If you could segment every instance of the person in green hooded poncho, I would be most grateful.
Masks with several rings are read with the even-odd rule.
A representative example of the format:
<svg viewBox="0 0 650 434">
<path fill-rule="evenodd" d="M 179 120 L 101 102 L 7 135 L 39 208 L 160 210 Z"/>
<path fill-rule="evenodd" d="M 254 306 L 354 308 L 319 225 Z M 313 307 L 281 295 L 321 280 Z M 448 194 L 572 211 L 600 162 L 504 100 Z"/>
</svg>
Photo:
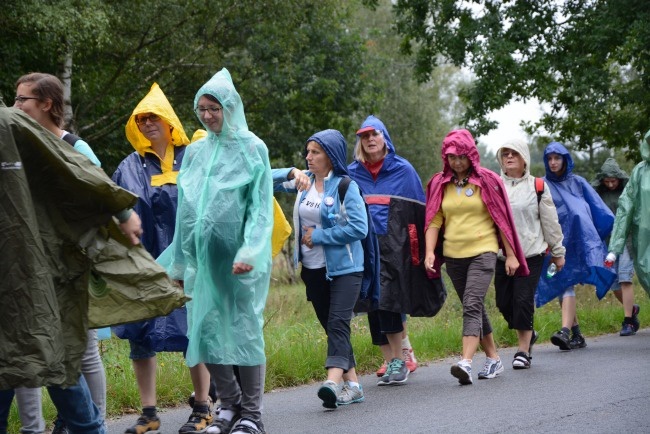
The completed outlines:
<svg viewBox="0 0 650 434">
<path fill-rule="evenodd" d="M 638 315 L 640 308 L 638 304 L 634 304 L 634 295 L 633 284 L 634 268 L 629 245 L 631 241 L 630 237 L 617 261 L 613 266 L 617 276 L 615 281 L 611 288 L 619 302 L 623 305 L 624 315 L 620 336 L 628 336 L 636 334 L 640 326 Z M 627 173 L 621 169 L 614 158 L 608 158 L 603 164 L 595 179 L 591 184 L 612 212 L 616 214 L 618 205 L 618 201 L 629 179 Z"/>
<path fill-rule="evenodd" d="M 640 283 L 650 296 L 650 132 L 648 130 L 640 144 L 641 154 L 643 161 L 637 164 L 633 170 L 623 192 L 619 198 L 614 227 L 610 236 L 609 251 L 617 257 L 623 253 L 628 237 L 631 239 L 631 252 L 634 262 L 634 267 Z"/>
<path fill-rule="evenodd" d="M 264 432 L 261 416 L 261 404 L 264 387 L 266 364 L 263 333 L 263 313 L 269 288 L 271 268 L 271 238 L 273 223 L 273 186 L 267 147 L 262 140 L 248 130 L 242 101 L 233 84 L 230 73 L 224 68 L 198 90 L 193 106 L 208 135 L 187 148 L 177 181 L 179 193 L 175 235 L 171 244 L 158 259 L 172 278 L 183 282 L 186 294 L 193 298 L 187 305 L 189 342 L 186 358 L 188 366 L 206 363 L 221 399 L 221 411 L 208 431 L 254 434 Z M 179 432 L 197 432 L 211 419 L 207 403 L 207 394 L 199 395 L 197 390 L 193 415 Z M 235 377 L 234 366 L 238 367 L 241 387 Z"/>
</svg>

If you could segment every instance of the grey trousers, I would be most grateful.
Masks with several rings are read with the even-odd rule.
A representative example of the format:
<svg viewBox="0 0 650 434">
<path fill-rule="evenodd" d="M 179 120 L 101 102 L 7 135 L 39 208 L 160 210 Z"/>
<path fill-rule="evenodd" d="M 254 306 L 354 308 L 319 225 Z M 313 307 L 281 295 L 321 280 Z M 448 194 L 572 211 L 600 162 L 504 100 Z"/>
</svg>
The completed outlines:
<svg viewBox="0 0 650 434">
<path fill-rule="evenodd" d="M 496 253 L 489 252 L 468 258 L 453 258 L 445 257 L 446 269 L 463 307 L 463 336 L 477 336 L 480 338 L 493 332 L 485 307 L 484 301 L 495 270 L 496 262 Z"/>
<path fill-rule="evenodd" d="M 206 364 L 212 378 L 215 382 L 217 395 L 221 401 L 221 405 L 222 409 L 231 410 L 243 418 L 249 419 L 255 422 L 259 428 L 263 430 L 262 415 L 262 401 L 264 390 L 266 368 L 266 364 L 254 366 L 237 366 L 238 369 L 241 386 L 234 374 L 233 365 Z"/>
<path fill-rule="evenodd" d="M 105 419 L 106 409 L 106 380 L 104 367 L 99 352 L 97 342 L 97 334 L 96 330 L 88 330 L 88 338 L 87 347 L 82 359 L 81 369 L 90 390 L 93 401 L 98 408 L 103 421 Z M 16 388 L 15 392 L 17 407 L 22 426 L 21 433 L 26 434 L 39 434 L 44 432 L 45 428 L 45 423 L 43 419 L 41 397 L 42 397 L 41 388 Z"/>
</svg>

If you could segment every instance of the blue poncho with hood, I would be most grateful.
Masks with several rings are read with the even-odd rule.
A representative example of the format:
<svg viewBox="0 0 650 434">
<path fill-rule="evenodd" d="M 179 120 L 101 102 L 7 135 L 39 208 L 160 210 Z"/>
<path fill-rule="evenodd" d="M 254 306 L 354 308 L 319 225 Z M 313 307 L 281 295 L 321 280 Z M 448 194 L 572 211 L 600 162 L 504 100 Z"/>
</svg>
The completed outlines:
<svg viewBox="0 0 650 434">
<path fill-rule="evenodd" d="M 183 280 L 185 291 L 193 300 L 187 304 L 189 344 L 185 361 L 190 367 L 200 363 L 253 366 L 265 363 L 263 328 L 263 313 L 269 288 L 271 268 L 271 239 L 273 224 L 273 187 L 267 147 L 262 140 L 248 130 L 242 101 L 234 86 L 229 72 L 224 68 L 199 89 L 194 100 L 195 108 L 201 95 L 212 95 L 223 105 L 223 126 L 220 133 L 213 132 L 204 124 L 208 132 L 207 136 L 188 147 L 178 178 L 179 197 L 175 236 L 172 243 L 157 259 L 174 279 Z M 234 263 L 244 263 L 254 266 L 250 272 L 237 275 L 232 273 Z"/>
<path fill-rule="evenodd" d="M 619 255 L 623 250 L 626 240 L 630 236 L 635 269 L 640 283 L 650 296 L 650 131 L 648 131 L 640 144 L 641 154 L 643 161 L 636 165 L 632 172 L 625 188 L 619 199 L 614 228 L 612 232 L 609 246 L 611 251 Z"/>
<path fill-rule="evenodd" d="M 596 192 L 585 179 L 573 173 L 574 162 L 569 152 L 561 143 L 551 142 L 544 151 L 544 162 L 546 170 L 545 180 L 550 189 L 564 237 L 563 244 L 566 249 L 566 263 L 563 269 L 550 279 L 540 278 L 535 297 L 538 308 L 562 294 L 569 287 L 576 284 L 591 284 L 595 286 L 598 298 L 602 299 L 617 277 L 614 272 L 603 265 L 607 251 L 604 241 L 610 233 L 614 222 L 614 215 Z M 563 156 L 565 171 L 559 176 L 550 171 L 547 158 L 553 153 Z M 545 265 L 549 265 L 547 257 Z"/>
</svg>

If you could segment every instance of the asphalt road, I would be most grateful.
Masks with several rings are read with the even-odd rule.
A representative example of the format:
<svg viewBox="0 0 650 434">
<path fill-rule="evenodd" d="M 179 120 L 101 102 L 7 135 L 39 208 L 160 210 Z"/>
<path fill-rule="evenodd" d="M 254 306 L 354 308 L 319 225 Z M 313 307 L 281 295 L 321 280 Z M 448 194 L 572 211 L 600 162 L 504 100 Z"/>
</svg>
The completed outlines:
<svg viewBox="0 0 650 434">
<path fill-rule="evenodd" d="M 587 348 L 563 352 L 549 343 L 535 345 L 531 370 L 514 370 L 510 367 L 515 348 L 499 350 L 506 369 L 502 375 L 492 380 L 477 380 L 476 375 L 484 362 L 484 354 L 478 353 L 473 362 L 474 385 L 462 387 L 450 374 L 450 366 L 456 359 L 446 359 L 421 366 L 410 376 L 407 385 L 376 387 L 376 377 L 371 375 L 360 378 L 366 397 L 365 402 L 342 407 L 334 411 L 324 411 L 316 394 L 318 384 L 304 386 L 267 393 L 264 398 L 264 423 L 268 434 L 303 433 L 462 433 L 650 433 L 650 328 L 641 330 L 633 337 L 621 337 L 616 334 L 587 339 Z M 176 434 L 191 412 L 188 406 L 161 411 L 162 424 L 161 433 Z M 136 419 L 132 415 L 108 421 L 109 433 L 121 434 Z"/>
</svg>

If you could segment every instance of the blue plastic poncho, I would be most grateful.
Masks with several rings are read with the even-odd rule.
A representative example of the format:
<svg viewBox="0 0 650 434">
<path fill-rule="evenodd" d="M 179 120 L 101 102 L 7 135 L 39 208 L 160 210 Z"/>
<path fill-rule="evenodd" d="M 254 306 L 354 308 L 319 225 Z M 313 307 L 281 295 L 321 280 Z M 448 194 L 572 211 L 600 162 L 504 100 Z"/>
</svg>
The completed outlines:
<svg viewBox="0 0 650 434">
<path fill-rule="evenodd" d="M 267 149 L 263 141 L 248 130 L 242 102 L 226 69 L 221 69 L 196 93 L 194 108 L 203 94 L 214 96 L 223 105 L 223 130 L 217 134 L 208 129 L 208 136 L 188 146 L 178 179 L 179 201 L 174 240 L 158 259 L 173 279 L 184 280 L 185 292 L 193 298 L 187 305 L 189 345 L 186 356 L 188 366 L 205 363 L 251 366 L 265 363 L 263 331 L 263 313 L 268 292 L 271 269 L 271 238 L 273 223 L 273 195 L 272 178 Z M 234 275 L 231 270 L 235 261 L 253 265 L 253 270 L 246 274 Z"/>
<path fill-rule="evenodd" d="M 650 131 L 648 131 L 640 145 L 643 161 L 636 165 L 624 190 L 619 199 L 615 223 L 610 240 L 610 250 L 618 255 L 622 252 L 627 238 L 631 235 L 632 253 L 635 268 L 639 281 L 647 293 L 650 295 Z"/>
<path fill-rule="evenodd" d="M 545 180 L 549 188 L 558 213 L 558 217 L 564 237 L 563 244 L 566 249 L 566 263 L 563 269 L 550 279 L 544 277 L 540 279 L 535 296 L 536 306 L 539 307 L 559 296 L 569 287 L 576 284 L 591 284 L 595 286 L 598 298 L 602 299 L 617 277 L 612 270 L 604 266 L 604 261 L 607 251 L 604 241 L 610 233 L 614 222 L 614 215 L 596 192 L 585 179 L 572 173 L 574 165 L 571 155 L 563 145 L 557 142 L 551 142 L 544 151 L 544 162 L 546 170 Z M 565 171 L 559 177 L 549 170 L 548 157 L 551 152 L 563 156 Z M 545 268 L 550 263 L 548 254 L 544 263 Z"/>
<path fill-rule="evenodd" d="M 174 234 L 178 192 L 176 182 L 179 169 L 189 140 L 180 121 L 168 100 L 158 85 L 154 83 L 149 92 L 138 104 L 133 111 L 125 128 L 127 138 L 135 150 L 120 163 L 112 178 L 120 186 L 136 194 L 139 198 L 135 210 L 141 218 L 143 230 L 141 241 L 146 250 L 155 258 L 169 245 L 173 238 Z M 113 327 L 113 332 L 122 339 L 129 339 L 154 351 L 185 351 L 187 347 L 187 331 L 186 308 L 182 306 L 166 316 L 140 322 Z M 159 115 L 172 129 L 172 142 L 168 147 L 165 158 L 161 160 L 151 147 L 151 143 L 140 131 L 135 121 L 136 116 L 145 113 L 153 113 Z"/>
</svg>

